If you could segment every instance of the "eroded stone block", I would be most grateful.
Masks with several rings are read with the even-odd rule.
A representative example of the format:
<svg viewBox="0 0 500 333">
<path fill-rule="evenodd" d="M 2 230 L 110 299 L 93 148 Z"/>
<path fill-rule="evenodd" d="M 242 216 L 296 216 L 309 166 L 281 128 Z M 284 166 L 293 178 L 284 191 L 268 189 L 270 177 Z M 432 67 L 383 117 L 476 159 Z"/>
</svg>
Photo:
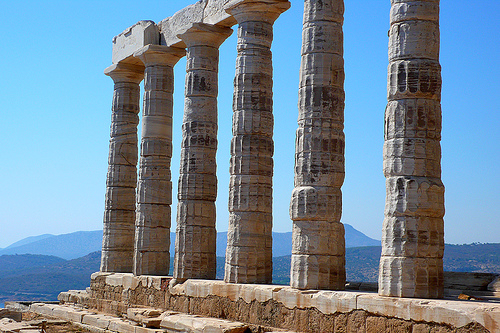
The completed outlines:
<svg viewBox="0 0 500 333">
<path fill-rule="evenodd" d="M 133 56 L 133 53 L 139 49 L 149 44 L 159 44 L 160 37 L 159 30 L 155 23 L 152 21 L 140 21 L 127 29 L 113 39 L 112 60 L 114 64 Z"/>
</svg>

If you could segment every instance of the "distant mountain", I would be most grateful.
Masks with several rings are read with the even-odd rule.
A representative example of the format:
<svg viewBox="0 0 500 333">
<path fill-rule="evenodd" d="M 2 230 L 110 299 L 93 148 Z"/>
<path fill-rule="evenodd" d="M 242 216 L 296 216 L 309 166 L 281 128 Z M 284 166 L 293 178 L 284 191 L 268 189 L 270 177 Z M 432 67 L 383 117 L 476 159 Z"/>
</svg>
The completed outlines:
<svg viewBox="0 0 500 333">
<path fill-rule="evenodd" d="M 381 241 L 371 238 L 367 236 L 350 225 L 348 224 L 344 224 L 345 234 L 346 248 L 358 247 L 373 246 L 381 246 Z"/>
<path fill-rule="evenodd" d="M 446 244 L 444 254 L 443 262 L 445 271 L 462 272 L 470 272 L 493 273 L 500 274 L 500 243 L 490 243 L 486 244 L 478 244 L 456 245 Z M 378 269 L 381 252 L 381 246 L 370 246 L 366 247 L 346 248 L 346 273 L 348 281 L 376 282 L 378 277 Z M 290 262 L 290 256 L 273 258 L 273 282 L 288 284 L 289 280 Z"/>
<path fill-rule="evenodd" d="M 3 249 L 7 249 L 17 247 L 31 243 L 54 236 L 55 235 L 49 234 L 42 234 L 44 235 L 33 236 L 25 238 L 12 244 L 5 248 Z"/>
<path fill-rule="evenodd" d="M 34 255 L 8 255 L 0 256 L 0 304 L 9 300 L 55 300 L 59 292 L 71 289 L 84 289 L 89 286 L 91 273 L 99 271 L 101 252 L 94 252 L 86 256 L 72 260 L 66 260 L 52 256 Z M 500 243 L 492 244 L 446 245 L 444 260 L 444 271 L 484 272 L 500 274 Z M 377 281 L 379 263 L 381 250 L 380 246 L 346 248 L 346 272 L 348 281 L 356 281 L 373 282 Z M 291 255 L 273 257 L 273 284 L 288 284 L 289 280 Z M 224 273 L 224 257 L 217 257 L 217 278 L 222 280 Z M 171 258 L 170 272 L 173 272 L 173 258 Z"/>
<path fill-rule="evenodd" d="M 96 251 L 100 251 L 102 244 L 102 231 L 81 231 L 72 233 L 54 236 L 50 236 L 36 241 L 26 243 L 23 245 L 14 247 L 10 246 L 7 248 L 0 250 L 0 255 L 13 254 L 36 254 L 56 256 L 65 259 L 75 259 Z M 24 239 L 19 242 L 23 242 L 27 239 Z"/>
<path fill-rule="evenodd" d="M 0 249 L 0 255 L 21 254 L 33 254 L 50 255 L 69 260 L 81 257 L 89 253 L 101 250 L 102 242 L 102 229 L 95 231 L 82 231 L 60 235 L 45 235 L 29 237 L 15 243 L 4 249 Z M 346 247 L 377 246 L 380 242 L 365 235 L 348 224 L 344 224 L 345 228 Z M 292 240 L 292 232 L 281 233 L 273 232 L 273 256 L 277 257 L 291 254 Z M 227 232 L 219 232 L 217 235 L 217 245 L 216 250 L 217 256 L 225 256 L 227 240 Z M 171 233 L 170 238 L 170 252 L 172 255 L 175 251 L 175 233 Z"/>
</svg>

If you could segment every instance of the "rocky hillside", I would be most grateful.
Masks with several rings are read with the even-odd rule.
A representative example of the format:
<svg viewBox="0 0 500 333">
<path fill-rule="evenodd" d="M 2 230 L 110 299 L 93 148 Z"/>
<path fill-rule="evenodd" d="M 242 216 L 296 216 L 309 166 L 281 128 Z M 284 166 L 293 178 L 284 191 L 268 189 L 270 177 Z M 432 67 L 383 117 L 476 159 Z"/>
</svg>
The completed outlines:
<svg viewBox="0 0 500 333">
<path fill-rule="evenodd" d="M 91 274 L 99 270 L 100 260 L 100 252 L 94 252 L 83 257 L 72 260 L 65 260 L 54 256 L 34 255 L 6 255 L 0 256 L 0 304 L 7 300 L 55 300 L 59 292 L 71 289 L 85 289 L 89 284 Z M 444 263 L 446 271 L 481 272 L 500 273 L 500 243 L 490 244 L 446 245 Z M 347 280 L 352 281 L 360 281 L 373 282 L 377 280 L 379 258 L 381 250 L 380 246 L 373 246 L 369 247 L 346 248 L 346 262 Z M 273 279 L 275 284 L 288 284 L 290 268 L 290 255 L 273 258 Z M 217 257 L 217 278 L 222 279 L 224 272 L 224 257 Z M 171 272 L 173 268 L 173 257 L 171 263 Z"/>
</svg>

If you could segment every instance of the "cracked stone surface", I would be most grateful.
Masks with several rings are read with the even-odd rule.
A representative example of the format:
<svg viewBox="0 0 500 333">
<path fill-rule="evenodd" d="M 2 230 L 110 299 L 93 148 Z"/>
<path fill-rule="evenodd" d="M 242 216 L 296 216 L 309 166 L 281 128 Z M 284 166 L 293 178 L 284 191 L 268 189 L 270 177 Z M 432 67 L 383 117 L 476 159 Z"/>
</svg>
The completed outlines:
<svg viewBox="0 0 500 333">
<path fill-rule="evenodd" d="M 146 65 L 145 71 L 142 126 L 141 151 L 137 196 L 137 202 L 135 228 L 134 267 L 134 275 L 165 275 L 169 273 L 170 259 L 169 251 L 171 218 L 172 188 L 170 167 L 172 154 L 172 117 L 174 81 L 173 67 L 178 60 L 185 55 L 184 49 L 155 45 L 148 45 L 134 54 Z"/>
<path fill-rule="evenodd" d="M 135 204 L 136 198 L 135 193 L 137 177 L 138 144 L 137 133 L 140 93 L 139 83 L 143 80 L 144 67 L 122 64 L 109 66 L 104 72 L 114 80 L 114 91 L 113 95 L 111 129 L 109 151 L 104 220 L 103 227 L 103 240 L 101 266 L 101 272 L 132 272 L 134 244 Z"/>
<path fill-rule="evenodd" d="M 185 103 L 182 136 L 180 171 L 178 191 L 177 222 L 174 267 L 173 276 L 178 279 L 198 278 L 215 279 L 216 273 L 216 211 L 215 202 L 217 195 L 216 157 L 217 147 L 217 110 L 219 47 L 225 39 L 231 35 L 232 29 L 197 23 L 180 36 L 187 46 Z"/>
<path fill-rule="evenodd" d="M 298 128 L 296 134 L 295 173 L 294 186 L 290 207 L 290 215 L 293 221 L 292 237 L 291 286 L 300 289 L 325 289 L 342 290 L 345 284 L 345 250 L 344 227 L 340 221 L 342 210 L 342 196 L 341 189 L 344 179 L 344 90 L 343 33 L 342 29 L 344 8 L 343 0 L 305 0 L 304 5 L 304 13 L 302 43 L 302 55 L 300 75 Z"/>
<path fill-rule="evenodd" d="M 233 137 L 231 143 L 228 244 L 226 252 L 225 271 L 225 281 L 235 283 L 272 283 L 272 215 L 273 137 L 272 90 L 272 55 L 270 50 L 273 36 L 273 24 L 280 14 L 289 8 L 290 2 L 274 0 L 263 2 L 243 2 L 226 9 L 239 23 L 234 95 L 233 100 Z"/>
<path fill-rule="evenodd" d="M 386 201 L 382 240 L 382 253 L 379 272 L 379 294 L 385 296 L 439 298 L 443 297 L 444 207 L 444 186 L 441 180 L 441 150 L 440 146 L 441 132 L 441 70 L 439 62 L 439 1 L 400 1 L 393 0 L 391 10 L 391 26 L 389 33 L 388 101 L 385 115 L 385 124 L 384 161 L 383 168 L 386 179 Z"/>
</svg>

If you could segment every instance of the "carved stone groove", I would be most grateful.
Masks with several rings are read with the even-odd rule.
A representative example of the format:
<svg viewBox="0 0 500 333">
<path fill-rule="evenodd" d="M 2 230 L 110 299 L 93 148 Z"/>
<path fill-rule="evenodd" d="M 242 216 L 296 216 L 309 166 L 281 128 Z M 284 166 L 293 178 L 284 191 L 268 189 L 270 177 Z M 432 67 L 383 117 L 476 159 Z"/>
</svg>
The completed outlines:
<svg viewBox="0 0 500 333">
<path fill-rule="evenodd" d="M 243 2 L 226 9 L 238 22 L 238 38 L 234 97 L 233 102 L 233 136 L 231 144 L 228 241 L 225 266 L 225 281 L 236 283 L 272 283 L 272 197 L 273 153 L 272 76 L 272 57 L 270 49 L 273 35 L 273 23 L 291 4 L 287 1 L 273 1 L 262 2 Z"/>
<path fill-rule="evenodd" d="M 441 180 L 441 150 L 440 146 L 441 132 L 441 70 L 439 62 L 439 1 L 412 1 L 392 0 L 391 25 L 389 36 L 388 102 L 385 114 L 384 173 L 386 180 L 386 201 L 382 240 L 382 253 L 379 271 L 379 294 L 385 296 L 432 298 L 441 298 L 443 294 L 444 210 L 444 186 Z"/>
<path fill-rule="evenodd" d="M 141 152 L 137 196 L 137 206 L 135 226 L 134 275 L 165 275 L 169 274 L 170 258 L 169 248 L 170 240 L 172 189 L 170 163 L 172 155 L 172 139 L 173 77 L 173 67 L 181 57 L 185 55 L 184 49 L 155 45 L 149 45 L 137 51 L 134 55 L 146 65 L 145 73 L 142 126 Z"/>
<path fill-rule="evenodd" d="M 232 29 L 218 27 L 200 23 L 196 23 L 185 33 L 179 36 L 187 46 L 187 56 L 184 119 L 183 118 L 180 172 L 178 191 L 177 222 L 174 267 L 173 276 L 178 280 L 192 278 L 215 279 L 216 273 L 216 211 L 215 202 L 217 195 L 216 157 L 217 145 L 217 109 L 219 46 L 232 33 Z"/>
<path fill-rule="evenodd" d="M 103 240 L 100 271 L 105 272 L 116 272 L 131 273 L 133 266 L 135 207 L 136 196 L 135 192 L 137 177 L 138 142 L 137 133 L 140 93 L 139 83 L 143 80 L 144 67 L 124 64 L 115 64 L 105 69 L 105 74 L 113 78 L 114 86 L 108 167 L 104 220 L 103 227 Z"/>
<path fill-rule="evenodd" d="M 293 221 L 293 228 L 291 270 L 291 286 L 300 289 L 324 289 L 343 290 L 345 283 L 345 251 L 344 228 L 340 222 L 342 210 L 342 196 L 341 189 L 344 179 L 344 93 L 343 34 L 342 30 L 344 7 L 343 0 L 306 0 L 304 4 L 304 14 L 302 42 L 302 56 L 300 76 L 298 128 L 296 134 L 295 183 L 290 206 L 290 215 Z"/>
</svg>

